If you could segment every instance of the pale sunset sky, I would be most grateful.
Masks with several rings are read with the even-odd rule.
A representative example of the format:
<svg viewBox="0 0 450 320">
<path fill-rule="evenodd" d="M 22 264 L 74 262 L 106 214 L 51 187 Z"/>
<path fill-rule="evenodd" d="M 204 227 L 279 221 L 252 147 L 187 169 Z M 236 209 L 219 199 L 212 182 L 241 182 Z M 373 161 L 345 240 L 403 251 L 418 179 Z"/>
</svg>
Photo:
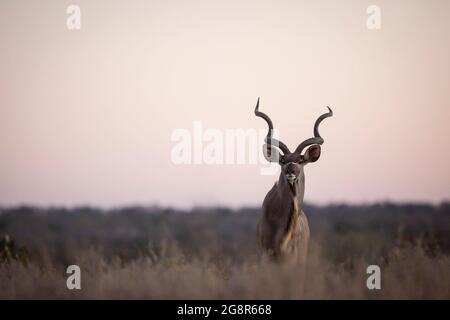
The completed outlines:
<svg viewBox="0 0 450 320">
<path fill-rule="evenodd" d="M 49 206 L 92 206 L 153 205 L 184 207 L 201 205 L 258 206 L 278 176 L 261 176 L 260 170 L 264 163 L 237 165 L 176 165 L 171 161 L 172 131 L 182 128 L 192 131 L 194 120 L 201 120 L 204 129 L 266 129 L 265 121 L 253 115 L 256 99 L 261 96 L 260 109 L 270 115 L 284 142 L 293 150 L 300 141 L 311 136 L 314 120 L 330 106 L 335 115 L 322 123 L 320 131 L 325 140 L 320 161 L 306 166 L 306 202 L 320 204 L 341 202 L 362 203 L 381 201 L 424 201 L 436 203 L 450 199 L 450 18 L 450 0 L 400 1 L 323 0 L 315 1 L 180 0 L 122 1 L 117 0 L 29 1 L 0 1 L 0 206 L 25 204 Z M 81 30 L 68 30 L 66 9 L 73 3 L 81 8 Z M 381 30 L 369 30 L 366 25 L 368 5 L 381 7 Z"/>
</svg>

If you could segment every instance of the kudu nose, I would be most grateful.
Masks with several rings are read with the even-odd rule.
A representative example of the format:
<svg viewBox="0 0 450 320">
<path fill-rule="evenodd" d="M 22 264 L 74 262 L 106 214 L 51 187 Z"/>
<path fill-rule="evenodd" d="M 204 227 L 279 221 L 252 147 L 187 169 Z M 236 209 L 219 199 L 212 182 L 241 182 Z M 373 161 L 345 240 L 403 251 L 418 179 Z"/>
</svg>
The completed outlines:
<svg viewBox="0 0 450 320">
<path fill-rule="evenodd" d="M 291 163 L 290 163 L 286 166 L 285 173 L 288 174 L 295 174 L 295 168 L 293 164 Z"/>
</svg>

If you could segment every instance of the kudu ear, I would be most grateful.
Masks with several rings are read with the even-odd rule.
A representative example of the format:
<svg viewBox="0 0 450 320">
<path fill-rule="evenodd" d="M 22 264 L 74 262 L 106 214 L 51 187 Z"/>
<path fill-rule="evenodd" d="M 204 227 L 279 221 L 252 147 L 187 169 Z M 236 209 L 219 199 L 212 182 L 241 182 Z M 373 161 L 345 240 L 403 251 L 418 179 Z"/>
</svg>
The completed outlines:
<svg viewBox="0 0 450 320">
<path fill-rule="evenodd" d="M 263 146 L 263 153 L 266 160 L 270 162 L 274 162 L 278 163 L 281 156 L 279 150 L 275 147 L 271 145 L 265 144 Z"/>
<path fill-rule="evenodd" d="M 305 162 L 308 163 L 317 161 L 320 157 L 321 153 L 321 146 L 319 145 L 311 145 L 306 151 L 304 155 Z"/>
</svg>

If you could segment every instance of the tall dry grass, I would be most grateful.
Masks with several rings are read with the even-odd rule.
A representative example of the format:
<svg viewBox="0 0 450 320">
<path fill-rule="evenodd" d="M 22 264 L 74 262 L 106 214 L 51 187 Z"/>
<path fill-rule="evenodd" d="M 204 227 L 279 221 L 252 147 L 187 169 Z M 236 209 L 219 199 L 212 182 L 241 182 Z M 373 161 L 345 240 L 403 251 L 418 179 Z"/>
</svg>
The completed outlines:
<svg viewBox="0 0 450 320">
<path fill-rule="evenodd" d="M 29 299 L 33 298 L 64 299 L 241 299 L 450 299 L 450 203 L 445 203 L 439 206 L 386 203 L 362 206 L 337 205 L 324 207 L 308 206 L 306 211 L 310 224 L 312 236 L 307 264 L 304 269 L 291 265 L 278 265 L 260 261 L 256 253 L 255 226 L 260 214 L 259 208 L 245 208 L 233 211 L 225 208 L 212 208 L 178 211 L 169 209 L 132 207 L 105 211 L 92 208 L 39 208 L 23 207 L 0 210 L 0 299 Z M 67 290 L 65 269 L 73 263 L 81 267 L 81 290 Z M 381 290 L 367 290 L 367 265 L 378 264 L 381 269 Z"/>
<path fill-rule="evenodd" d="M 35 298 L 58 299 L 450 299 L 450 257 L 439 254 L 429 255 L 420 244 L 397 247 L 379 261 L 370 261 L 360 258 L 351 259 L 337 265 L 324 258 L 318 244 L 312 244 L 305 271 L 294 265 L 280 265 L 260 261 L 256 256 L 249 257 L 247 261 L 240 263 L 205 256 L 191 259 L 183 254 L 174 243 L 166 243 L 161 255 L 147 254 L 126 262 L 117 257 L 107 259 L 100 250 L 91 249 L 83 253 L 76 259 L 82 270 L 81 290 L 67 290 L 65 268 L 46 259 L 38 264 L 30 263 L 26 266 L 16 261 L 0 266 L 0 299 L 30 299 Z M 382 290 L 368 290 L 366 286 L 366 269 L 368 264 L 379 263 L 382 273 Z"/>
</svg>

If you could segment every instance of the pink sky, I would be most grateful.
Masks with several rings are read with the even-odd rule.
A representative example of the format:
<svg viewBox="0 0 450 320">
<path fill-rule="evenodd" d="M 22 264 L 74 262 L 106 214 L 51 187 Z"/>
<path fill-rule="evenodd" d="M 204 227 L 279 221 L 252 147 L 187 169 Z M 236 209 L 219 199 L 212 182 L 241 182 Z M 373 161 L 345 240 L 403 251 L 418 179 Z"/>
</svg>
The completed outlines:
<svg viewBox="0 0 450 320">
<path fill-rule="evenodd" d="M 356 203 L 382 200 L 439 202 L 450 198 L 449 144 L 450 94 L 450 1 L 377 1 L 382 13 L 382 29 L 377 31 L 366 29 L 367 8 L 373 1 L 112 1 L 84 1 L 3 1 L 0 5 L 0 204 L 80 205 L 85 204 L 106 206 L 136 204 L 155 204 L 175 206 L 210 205 L 259 205 L 277 177 L 260 175 L 260 165 L 174 165 L 171 161 L 171 133 L 178 128 L 192 129 L 194 120 L 201 120 L 205 128 L 228 129 L 263 129 L 266 123 L 252 114 L 257 97 L 261 97 L 261 110 L 270 115 L 284 142 L 292 149 L 311 134 L 314 121 L 330 104 L 336 115 L 321 124 L 321 133 L 325 140 L 320 161 L 306 167 L 306 201 L 322 204 L 345 201 Z M 66 29 L 66 6 L 75 2 L 81 7 L 82 27 L 78 32 Z"/>
</svg>

